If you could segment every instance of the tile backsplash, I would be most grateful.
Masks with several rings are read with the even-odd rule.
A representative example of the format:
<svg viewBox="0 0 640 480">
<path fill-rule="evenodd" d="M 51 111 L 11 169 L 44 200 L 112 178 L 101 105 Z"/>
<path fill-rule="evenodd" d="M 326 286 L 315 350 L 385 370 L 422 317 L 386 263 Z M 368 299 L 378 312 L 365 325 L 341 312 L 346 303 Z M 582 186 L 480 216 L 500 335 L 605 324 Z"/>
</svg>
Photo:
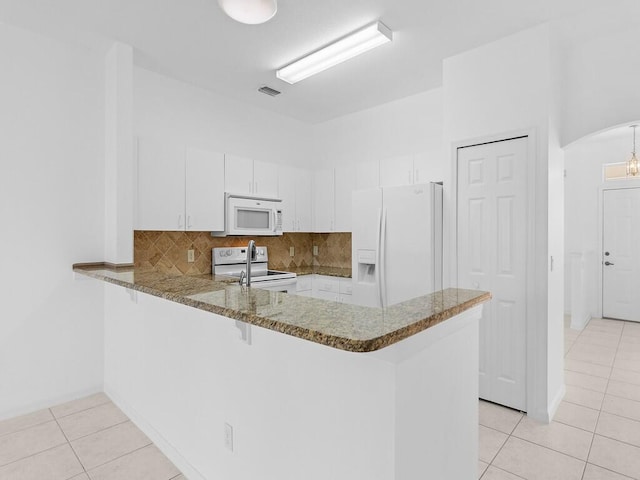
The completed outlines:
<svg viewBox="0 0 640 480">
<path fill-rule="evenodd" d="M 269 255 L 269 268 L 283 270 L 316 266 L 351 268 L 351 233 L 286 233 L 281 236 L 269 237 L 212 237 L 209 232 L 141 231 L 134 231 L 134 263 L 136 267 L 147 267 L 170 273 L 194 275 L 210 273 L 212 264 L 211 249 L 215 247 L 236 246 L 245 246 L 251 238 L 260 246 L 267 246 Z M 194 250 L 194 263 L 187 262 L 187 250 Z M 318 255 L 313 257 L 313 245 L 318 246 Z M 290 247 L 294 247 L 295 255 L 290 257 Z"/>
</svg>

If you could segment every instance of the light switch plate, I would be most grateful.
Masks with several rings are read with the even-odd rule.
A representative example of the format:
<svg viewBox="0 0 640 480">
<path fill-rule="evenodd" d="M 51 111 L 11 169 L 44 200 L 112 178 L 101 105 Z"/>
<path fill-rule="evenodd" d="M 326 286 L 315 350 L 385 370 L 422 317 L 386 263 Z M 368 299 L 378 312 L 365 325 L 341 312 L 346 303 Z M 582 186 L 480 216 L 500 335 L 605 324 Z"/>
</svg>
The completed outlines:
<svg viewBox="0 0 640 480">
<path fill-rule="evenodd" d="M 313 248 L 313 255 L 316 256 L 318 255 L 318 246 L 314 245 Z"/>
<path fill-rule="evenodd" d="M 296 247 L 292 246 L 290 248 L 290 256 L 293 257 L 294 257 L 295 253 L 295 248 Z"/>
<path fill-rule="evenodd" d="M 187 260 L 189 263 L 193 263 L 195 261 L 194 256 L 194 251 L 195 250 L 191 249 L 187 251 Z"/>
</svg>

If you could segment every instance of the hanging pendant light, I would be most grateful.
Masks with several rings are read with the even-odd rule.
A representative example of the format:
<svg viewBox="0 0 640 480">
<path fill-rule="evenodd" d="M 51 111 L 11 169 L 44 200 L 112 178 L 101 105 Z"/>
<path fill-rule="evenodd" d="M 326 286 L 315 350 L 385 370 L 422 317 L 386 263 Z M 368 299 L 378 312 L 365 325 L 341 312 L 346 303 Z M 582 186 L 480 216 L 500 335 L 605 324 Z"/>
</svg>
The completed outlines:
<svg viewBox="0 0 640 480">
<path fill-rule="evenodd" d="M 271 19 L 277 13 L 277 0 L 218 0 L 219 5 L 226 14 L 233 19 L 241 23 L 248 24 L 261 24 Z"/>
<path fill-rule="evenodd" d="M 637 176 L 640 172 L 640 168 L 639 161 L 636 154 L 636 129 L 638 125 L 633 125 L 629 128 L 633 128 L 633 145 L 632 156 L 627 162 L 626 168 L 627 176 Z"/>
</svg>

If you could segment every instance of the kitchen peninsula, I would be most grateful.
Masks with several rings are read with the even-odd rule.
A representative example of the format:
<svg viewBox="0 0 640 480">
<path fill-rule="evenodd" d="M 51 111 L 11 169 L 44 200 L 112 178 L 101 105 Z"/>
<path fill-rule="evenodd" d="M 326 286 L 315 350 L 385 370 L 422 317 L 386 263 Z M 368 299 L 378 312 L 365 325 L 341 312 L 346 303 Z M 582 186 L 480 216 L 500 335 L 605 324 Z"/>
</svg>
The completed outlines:
<svg viewBox="0 0 640 480">
<path fill-rule="evenodd" d="M 477 465 L 478 327 L 483 302 L 491 298 L 488 293 L 451 288 L 383 309 L 350 305 L 244 287 L 207 276 L 176 276 L 141 270 L 75 267 L 75 273 L 105 281 L 105 392 L 152 438 L 190 479 L 371 479 L 390 480 L 475 478 Z"/>
</svg>

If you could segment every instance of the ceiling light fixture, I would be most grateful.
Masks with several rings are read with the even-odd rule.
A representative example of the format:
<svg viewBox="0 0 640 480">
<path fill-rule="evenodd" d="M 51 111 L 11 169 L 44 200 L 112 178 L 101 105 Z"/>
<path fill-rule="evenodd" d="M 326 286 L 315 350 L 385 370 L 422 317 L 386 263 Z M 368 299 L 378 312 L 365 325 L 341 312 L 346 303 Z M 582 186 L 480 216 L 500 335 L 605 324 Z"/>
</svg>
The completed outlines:
<svg viewBox="0 0 640 480">
<path fill-rule="evenodd" d="M 218 0 L 219 5 L 226 14 L 233 19 L 241 23 L 248 24 L 260 24 L 268 21 L 277 13 L 277 0 Z"/>
<path fill-rule="evenodd" d="M 378 21 L 354 32 L 276 71 L 276 77 L 288 83 L 293 84 L 310 76 L 316 74 L 365 52 L 392 40 L 392 31 L 382 23 Z"/>
<path fill-rule="evenodd" d="M 632 125 L 629 127 L 633 129 L 633 145 L 632 156 L 627 162 L 626 168 L 627 176 L 637 176 L 640 172 L 640 168 L 639 161 L 636 155 L 636 129 L 638 125 Z"/>
</svg>

